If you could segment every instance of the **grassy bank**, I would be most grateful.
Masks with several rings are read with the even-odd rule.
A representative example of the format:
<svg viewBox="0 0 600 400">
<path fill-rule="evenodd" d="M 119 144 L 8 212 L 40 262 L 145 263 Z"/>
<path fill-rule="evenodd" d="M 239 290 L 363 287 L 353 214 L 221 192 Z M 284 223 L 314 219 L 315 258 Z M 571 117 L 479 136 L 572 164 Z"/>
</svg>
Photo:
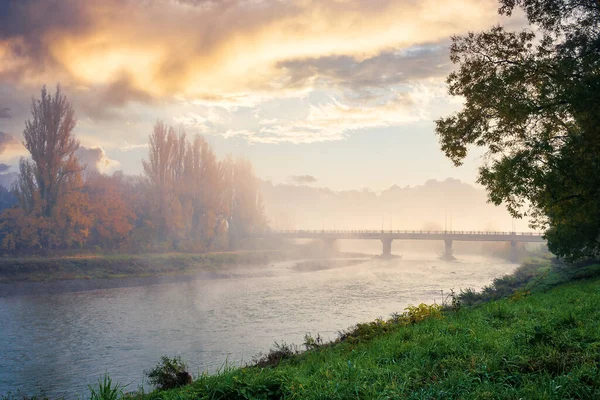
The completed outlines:
<svg viewBox="0 0 600 400">
<path fill-rule="evenodd" d="M 176 389 L 146 393 L 140 392 L 123 395 L 118 388 L 111 395 L 91 397 L 98 399 L 257 399 L 577 399 L 600 398 L 600 265 L 567 266 L 548 259 L 537 259 L 526 262 L 513 274 L 496 279 L 489 287 L 478 293 L 467 291 L 448 298 L 444 308 L 436 305 L 412 307 L 386 321 L 380 320 L 358 325 L 340 333 L 339 339 L 332 343 L 323 343 L 315 337 L 307 336 L 304 345 L 307 351 L 297 352 L 295 347 L 281 344 L 250 366 L 225 368 L 216 374 L 196 376 L 193 383 Z M 9 395 L 2 398 L 11 400 L 22 397 Z"/>
<path fill-rule="evenodd" d="M 240 264 L 263 264 L 282 259 L 283 255 L 279 252 L 265 251 L 250 251 L 246 252 L 232 252 L 197 254 L 179 253 L 153 254 L 115 254 L 60 257 L 34 257 L 0 258 L 0 283 L 20 281 L 49 281 L 78 279 L 141 277 L 180 274 L 193 274 L 201 271 L 210 272 L 217 272 L 228 266 Z"/>
<path fill-rule="evenodd" d="M 336 343 L 321 345 L 310 338 L 305 345 L 313 349 L 297 355 L 290 346 L 280 346 L 256 366 L 240 368 L 227 368 L 218 374 L 198 376 L 193 384 L 178 389 L 133 396 L 146 399 L 429 399 L 455 398 L 474 399 L 535 399 L 600 398 L 600 280 L 597 276 L 600 265 L 588 266 L 575 273 L 545 264 L 530 263 L 524 270 L 538 269 L 539 274 L 533 275 L 507 298 L 485 301 L 473 307 L 466 307 L 458 301 L 450 302 L 446 312 L 440 314 L 435 308 L 413 309 L 390 320 L 362 324 L 342 334 Z"/>
</svg>

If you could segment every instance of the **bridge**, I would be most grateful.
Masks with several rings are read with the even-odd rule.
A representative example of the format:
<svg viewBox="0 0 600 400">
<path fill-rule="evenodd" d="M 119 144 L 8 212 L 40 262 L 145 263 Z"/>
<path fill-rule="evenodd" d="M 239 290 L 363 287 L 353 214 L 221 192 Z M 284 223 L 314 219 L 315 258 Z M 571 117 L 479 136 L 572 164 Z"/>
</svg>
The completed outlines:
<svg viewBox="0 0 600 400">
<path fill-rule="evenodd" d="M 361 239 L 380 240 L 383 245 L 382 256 L 391 257 L 391 245 L 394 240 L 428 240 L 445 241 L 445 251 L 442 258 L 447 259 L 454 259 L 452 247 L 453 241 L 464 241 L 475 242 L 479 241 L 492 242 L 509 242 L 511 246 L 511 259 L 516 260 L 516 244 L 525 242 L 540 243 L 546 243 L 542 233 L 532 232 L 496 232 L 474 231 L 436 231 L 414 230 L 280 230 L 268 232 L 268 235 L 278 237 L 293 239 L 314 239 L 323 241 L 330 249 L 336 240 L 345 239 Z"/>
</svg>

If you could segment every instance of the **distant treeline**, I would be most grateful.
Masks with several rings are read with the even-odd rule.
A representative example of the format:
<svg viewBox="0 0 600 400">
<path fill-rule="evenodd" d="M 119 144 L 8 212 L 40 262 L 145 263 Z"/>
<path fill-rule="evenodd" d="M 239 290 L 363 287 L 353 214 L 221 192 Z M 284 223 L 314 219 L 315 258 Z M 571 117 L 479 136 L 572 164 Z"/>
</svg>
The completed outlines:
<svg viewBox="0 0 600 400">
<path fill-rule="evenodd" d="M 208 143 L 200 136 L 190 138 L 159 121 L 155 125 L 149 138 L 148 157 L 143 162 L 144 175 L 140 176 L 127 176 L 120 172 L 107 176 L 82 165 L 75 154 L 80 145 L 72 132 L 76 124 L 74 111 L 58 86 L 55 95 L 49 95 L 44 86 L 40 98 L 32 102 L 32 116 L 25 126 L 23 143 L 31 155 L 30 159 L 20 159 L 18 179 L 9 192 L 0 189 L 3 210 L 0 216 L 0 246 L 4 254 L 32 254 L 74 249 L 140 251 L 202 251 L 231 248 L 240 239 L 266 226 L 261 197 L 251 163 L 247 160 L 228 157 L 219 161 Z"/>
</svg>

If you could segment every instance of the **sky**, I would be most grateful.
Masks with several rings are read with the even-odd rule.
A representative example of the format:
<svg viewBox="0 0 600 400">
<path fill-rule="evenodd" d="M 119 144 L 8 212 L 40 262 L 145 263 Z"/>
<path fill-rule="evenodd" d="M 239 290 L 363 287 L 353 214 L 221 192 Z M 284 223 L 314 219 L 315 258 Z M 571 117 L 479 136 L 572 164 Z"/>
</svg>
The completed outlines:
<svg viewBox="0 0 600 400">
<path fill-rule="evenodd" d="M 20 143 L 33 96 L 37 98 L 44 83 L 53 91 L 57 82 L 72 103 L 79 120 L 75 132 L 83 147 L 81 155 L 105 172 L 142 173 L 141 159 L 146 157 L 148 136 L 159 119 L 190 135 L 203 134 L 220 157 L 229 154 L 250 158 L 259 177 L 277 183 L 304 183 L 341 190 L 369 187 L 377 192 L 395 185 L 418 185 L 430 179 L 456 178 L 474 184 L 483 152 L 475 149 L 462 167 L 455 168 L 439 149 L 434 120 L 461 109 L 461 99 L 448 96 L 444 78 L 455 68 L 449 61 L 450 36 L 488 29 L 494 24 L 519 25 L 519 16 L 507 21 L 497 14 L 497 2 L 490 0 L 202 0 L 114 0 L 94 1 L 72 0 L 7 0 L 0 2 L 0 168 L 0 172 L 14 171 L 20 157 L 28 155 Z"/>
</svg>

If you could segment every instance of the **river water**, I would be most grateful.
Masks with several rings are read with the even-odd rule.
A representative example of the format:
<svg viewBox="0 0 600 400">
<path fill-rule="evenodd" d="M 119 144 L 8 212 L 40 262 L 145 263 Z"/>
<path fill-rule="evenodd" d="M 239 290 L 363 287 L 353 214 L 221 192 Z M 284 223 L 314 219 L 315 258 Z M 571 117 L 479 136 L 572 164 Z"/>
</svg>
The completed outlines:
<svg viewBox="0 0 600 400">
<path fill-rule="evenodd" d="M 403 260 L 319 261 L 289 261 L 263 266 L 231 268 L 221 277 L 199 277 L 148 285 L 61 293 L 0 297 L 0 395 L 20 389 L 22 393 L 37 394 L 42 390 L 51 397 L 77 398 L 87 396 L 87 384 L 92 384 L 107 371 L 114 380 L 129 385 L 127 390 L 135 390 L 144 381 L 143 371 L 154 367 L 162 355 L 180 355 L 194 374 L 204 371 L 214 372 L 226 364 L 239 365 L 249 361 L 260 352 L 268 352 L 274 341 L 301 344 L 306 333 L 319 334 L 326 339 L 335 339 L 338 331 L 354 324 L 400 312 L 409 304 L 441 302 L 441 291 L 471 287 L 477 289 L 490 283 L 493 278 L 513 271 L 516 265 L 500 260 L 474 256 L 461 258 L 459 262 L 443 262 L 436 259 L 436 254 L 404 254 Z"/>
</svg>

